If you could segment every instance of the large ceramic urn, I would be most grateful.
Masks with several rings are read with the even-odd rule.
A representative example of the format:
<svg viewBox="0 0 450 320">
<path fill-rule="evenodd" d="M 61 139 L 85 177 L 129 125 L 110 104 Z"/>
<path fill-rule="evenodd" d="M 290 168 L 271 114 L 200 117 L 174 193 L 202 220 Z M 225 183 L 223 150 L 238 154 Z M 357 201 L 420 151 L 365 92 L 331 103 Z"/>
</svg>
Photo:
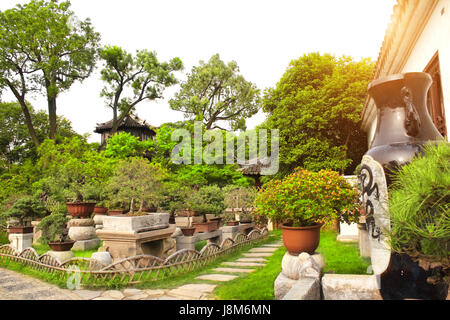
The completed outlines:
<svg viewBox="0 0 450 320">
<path fill-rule="evenodd" d="M 362 200 L 366 215 L 366 225 L 369 235 L 371 260 L 374 273 L 379 278 L 380 292 L 384 299 L 441 299 L 447 295 L 446 286 L 442 284 L 434 285 L 428 284 L 426 280 L 431 274 L 431 270 L 427 271 L 423 269 L 407 255 L 393 253 L 388 245 L 387 234 L 391 227 L 388 203 L 388 190 L 391 184 L 390 175 L 401 166 L 406 164 L 415 156 L 420 153 L 424 144 L 430 141 L 442 140 L 443 138 L 435 127 L 427 110 L 427 94 L 432 82 L 431 76 L 426 73 L 405 73 L 382 78 L 371 82 L 368 89 L 369 93 L 374 100 L 377 108 L 377 123 L 373 141 L 370 148 L 364 156 L 361 165 Z"/>
</svg>

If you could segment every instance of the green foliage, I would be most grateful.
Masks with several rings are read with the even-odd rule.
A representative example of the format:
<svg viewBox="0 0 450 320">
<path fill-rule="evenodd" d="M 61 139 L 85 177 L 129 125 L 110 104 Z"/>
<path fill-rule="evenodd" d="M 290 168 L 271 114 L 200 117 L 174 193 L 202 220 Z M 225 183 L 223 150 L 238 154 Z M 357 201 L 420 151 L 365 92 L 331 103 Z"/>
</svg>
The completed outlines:
<svg viewBox="0 0 450 320">
<path fill-rule="evenodd" d="M 250 185 L 249 179 L 245 177 L 242 173 L 236 171 L 236 166 L 232 165 L 199 165 L 180 165 L 175 169 L 175 173 L 180 184 L 195 188 L 208 185 L 216 185 L 220 187 L 223 187 L 230 184 L 241 186 L 246 186 Z"/>
<path fill-rule="evenodd" d="M 156 56 L 156 52 L 152 52 L 145 50 L 138 51 L 134 57 L 121 48 L 116 46 L 106 46 L 100 50 L 100 56 L 104 63 L 104 67 L 101 71 L 101 78 L 106 84 L 101 93 L 101 96 L 106 98 L 107 104 L 113 111 L 113 127 L 110 133 L 114 134 L 122 120 L 134 110 L 136 105 L 145 100 L 154 100 L 162 98 L 164 89 L 177 83 L 177 80 L 172 72 L 183 69 L 183 64 L 179 58 L 174 58 L 168 62 L 159 62 Z M 123 97 L 124 92 L 132 92 L 131 96 Z"/>
<path fill-rule="evenodd" d="M 47 212 L 43 204 L 38 200 L 34 199 L 31 197 L 22 197 L 7 211 L 0 214 L 7 220 L 10 219 L 18 219 L 18 226 L 24 226 L 27 219 L 29 223 L 34 218 L 39 218 L 44 216 Z"/>
<path fill-rule="evenodd" d="M 0 101 L 0 170 L 8 168 L 15 164 L 21 164 L 28 159 L 36 161 L 37 157 L 37 150 L 30 136 L 22 109 L 18 103 L 1 103 Z M 34 111 L 33 107 L 29 105 L 30 115 L 36 131 L 37 137 L 40 143 L 49 135 L 48 115 L 43 111 Z M 69 120 L 62 117 L 58 117 L 58 123 L 57 140 L 61 140 L 64 137 L 69 137 L 77 135 L 72 128 Z M 5 166 L 1 166 L 1 162 L 4 162 Z"/>
<path fill-rule="evenodd" d="M 169 101 L 171 109 L 184 112 L 186 118 L 202 121 L 205 125 L 207 130 L 217 128 L 221 129 L 217 121 L 227 121 L 233 130 L 241 129 L 245 131 L 245 119 L 250 117 L 258 112 L 260 100 L 259 91 L 253 83 L 246 81 L 242 75 L 238 74 L 239 68 L 234 60 L 226 64 L 220 59 L 219 54 L 212 56 L 208 62 L 200 61 L 200 65 L 193 68 L 186 81 L 182 83 L 180 91 L 176 93 L 175 98 Z"/>
<path fill-rule="evenodd" d="M 281 175 L 289 174 L 294 168 L 301 166 L 309 170 L 318 171 L 326 168 L 342 171 L 346 169 L 351 174 L 360 160 L 366 149 L 366 136 L 360 129 L 360 116 L 366 93 L 368 83 L 372 78 L 373 64 L 368 58 L 356 62 L 345 56 L 338 59 L 328 54 L 310 53 L 292 61 L 285 73 L 275 87 L 265 90 L 263 102 L 264 111 L 269 113 L 267 120 L 259 128 L 279 129 L 280 163 L 280 171 Z"/>
<path fill-rule="evenodd" d="M 110 176 L 117 162 L 117 159 L 105 157 L 104 152 L 98 152 L 94 146 L 77 137 L 69 139 L 67 137 L 62 144 L 57 144 L 52 140 L 45 140 L 41 145 L 38 151 L 40 156 L 38 164 L 43 170 L 44 177 L 34 185 L 35 193 L 45 199 L 52 196 L 55 200 L 63 201 L 66 198 L 72 201 L 78 201 L 89 200 L 95 198 L 96 191 Z"/>
<path fill-rule="evenodd" d="M 0 13 L 0 71 L 2 84 L 9 87 L 24 108 L 25 93 L 33 91 L 42 92 L 46 97 L 48 102 L 49 122 L 49 137 L 54 140 L 57 126 L 56 107 L 56 98 L 60 93 L 69 89 L 74 82 L 81 81 L 89 76 L 94 67 L 97 53 L 97 48 L 100 37 L 98 33 L 94 32 L 89 18 L 83 21 L 79 20 L 69 8 L 71 2 L 43 1 L 32 0 L 24 5 L 18 5 L 14 8 Z"/>
<path fill-rule="evenodd" d="M 359 214 L 358 199 L 358 191 L 350 186 L 347 181 L 336 172 L 329 170 L 322 170 L 318 172 L 313 172 L 303 169 L 298 168 L 291 174 L 287 176 L 282 180 L 273 180 L 267 183 L 259 192 L 256 197 L 255 204 L 257 214 L 268 216 L 275 221 L 281 221 L 292 224 L 294 226 L 310 226 L 316 223 L 325 223 L 334 219 L 339 218 L 344 221 L 348 222 L 357 220 Z"/>
<path fill-rule="evenodd" d="M 164 188 L 163 181 L 166 177 L 166 170 L 157 164 L 151 164 L 148 160 L 140 158 L 132 158 L 125 160 L 121 160 L 118 164 L 113 175 L 108 181 L 106 188 L 108 191 L 108 199 L 112 202 L 120 202 L 130 205 L 130 214 L 134 214 L 135 203 L 140 204 L 139 211 L 141 211 L 144 205 L 153 206 L 157 206 L 163 199 L 162 189 Z"/>
<path fill-rule="evenodd" d="M 211 186 L 205 186 L 199 189 L 198 191 L 192 190 L 186 201 L 186 208 L 195 211 L 196 214 L 204 214 L 202 215 L 210 214 L 220 215 L 225 209 L 224 201 L 224 197 L 222 191 L 219 187 L 213 185 Z"/>
<path fill-rule="evenodd" d="M 144 156 L 146 151 L 153 149 L 155 142 L 151 140 L 140 141 L 138 137 L 134 136 L 129 133 L 124 132 L 120 132 L 107 139 L 107 144 L 105 150 L 105 156 L 113 158 L 124 159 L 129 157 Z"/>
<path fill-rule="evenodd" d="M 412 257 L 445 264 L 448 271 L 450 264 L 449 256 L 450 250 L 450 144 L 446 142 L 424 146 L 423 155 L 415 158 L 407 165 L 403 166 L 393 177 L 394 181 L 389 194 L 389 203 L 392 226 L 389 236 L 392 249 L 400 253 L 409 253 Z"/>
<path fill-rule="evenodd" d="M 42 230 L 42 235 L 39 240 L 43 244 L 48 244 L 48 242 L 59 241 L 67 241 L 66 229 L 66 225 L 69 220 L 66 215 L 57 213 L 49 215 L 42 219 L 42 220 L 38 225 L 36 229 L 38 230 Z"/>
</svg>

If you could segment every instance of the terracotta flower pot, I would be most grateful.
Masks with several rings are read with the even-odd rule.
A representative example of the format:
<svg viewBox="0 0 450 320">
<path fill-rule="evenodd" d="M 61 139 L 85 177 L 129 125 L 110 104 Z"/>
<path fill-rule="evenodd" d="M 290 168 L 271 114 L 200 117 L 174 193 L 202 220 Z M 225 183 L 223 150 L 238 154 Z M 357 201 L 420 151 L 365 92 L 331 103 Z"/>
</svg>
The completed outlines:
<svg viewBox="0 0 450 320">
<path fill-rule="evenodd" d="M 239 225 L 239 221 L 229 221 L 225 224 L 227 224 L 227 226 L 237 226 Z"/>
<path fill-rule="evenodd" d="M 111 216 L 115 216 L 122 215 L 124 214 L 126 210 L 120 209 L 111 209 L 109 210 L 108 211 L 108 215 Z"/>
<path fill-rule="evenodd" d="M 220 217 L 216 217 L 218 218 L 213 218 L 209 219 L 209 221 L 216 223 L 216 228 L 219 229 L 221 225 L 222 218 Z"/>
<path fill-rule="evenodd" d="M 192 225 L 195 229 L 195 233 L 206 233 L 211 232 L 217 230 L 217 223 L 212 221 L 207 221 L 209 222 L 199 223 L 195 223 Z"/>
<path fill-rule="evenodd" d="M 29 226 L 25 226 L 27 227 L 21 226 L 11 226 L 8 228 L 8 232 L 10 233 L 23 234 L 33 233 L 33 228 L 35 227 Z"/>
<path fill-rule="evenodd" d="M 152 213 L 157 212 L 157 209 L 159 208 L 155 207 L 144 207 L 143 209 L 142 207 L 142 212 L 148 212 Z"/>
<path fill-rule="evenodd" d="M 66 206 L 70 215 L 73 217 L 85 218 L 90 216 L 93 212 L 95 207 L 96 202 L 86 202 L 72 203 L 68 202 L 67 204 L 66 202 Z"/>
<path fill-rule="evenodd" d="M 58 242 L 49 242 L 48 244 L 53 251 L 70 251 L 73 246 L 75 242 L 76 241 L 68 241 L 62 242 L 56 241 Z"/>
<path fill-rule="evenodd" d="M 296 256 L 303 252 L 306 252 L 310 254 L 313 254 L 319 245 L 320 239 L 320 229 L 322 226 L 322 224 L 317 224 L 313 226 L 303 227 L 292 227 L 284 224 L 281 226 L 282 230 L 282 236 L 284 245 L 290 254 Z"/>
<path fill-rule="evenodd" d="M 104 207 L 99 207 L 95 206 L 94 209 L 94 213 L 97 215 L 106 215 L 108 212 L 108 208 Z"/>
<path fill-rule="evenodd" d="M 192 228 L 186 227 L 182 227 L 184 228 L 180 228 L 184 236 L 193 236 L 195 232 L 195 228 L 191 227 Z"/>
</svg>

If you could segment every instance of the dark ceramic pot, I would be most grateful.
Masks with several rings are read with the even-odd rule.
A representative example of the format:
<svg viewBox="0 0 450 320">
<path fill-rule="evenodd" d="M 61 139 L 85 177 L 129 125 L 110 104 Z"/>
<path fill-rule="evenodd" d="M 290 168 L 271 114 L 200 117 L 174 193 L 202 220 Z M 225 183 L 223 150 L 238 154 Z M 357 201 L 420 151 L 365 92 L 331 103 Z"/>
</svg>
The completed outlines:
<svg viewBox="0 0 450 320">
<path fill-rule="evenodd" d="M 193 223 L 192 225 L 195 229 L 195 233 L 206 233 L 211 232 L 217 230 L 217 223 L 212 221 L 207 221 L 209 222 L 199 223 Z"/>
<path fill-rule="evenodd" d="M 239 221 L 229 221 L 225 224 L 227 224 L 227 226 L 237 226 L 239 225 Z"/>
<path fill-rule="evenodd" d="M 319 245 L 320 239 L 320 230 L 323 224 L 317 224 L 313 226 L 301 227 L 294 227 L 284 224 L 281 226 L 282 232 L 282 236 L 284 245 L 289 253 L 296 256 L 303 252 L 306 252 L 313 255 L 315 251 Z"/>
<path fill-rule="evenodd" d="M 58 242 L 49 242 L 48 244 L 53 251 L 70 251 L 73 246 L 75 242 L 76 241 L 70 241 L 60 242 L 56 241 Z"/>
<path fill-rule="evenodd" d="M 431 76 L 426 73 L 417 72 L 393 75 L 373 81 L 369 85 L 368 91 L 374 100 L 377 108 L 377 124 L 372 144 L 366 155 L 370 156 L 382 166 L 384 171 L 388 190 L 392 182 L 390 176 L 402 166 L 408 163 L 414 157 L 422 152 L 422 147 L 426 142 L 443 140 L 443 138 L 433 123 L 427 109 L 427 94 L 432 82 Z M 430 269 L 426 271 L 404 254 L 391 253 L 388 267 L 380 276 L 381 294 L 384 299 L 403 299 L 407 298 L 426 299 L 426 297 L 433 299 L 446 299 L 448 286 L 442 283 L 435 285 L 428 284 L 426 280 L 434 271 Z"/>
<path fill-rule="evenodd" d="M 94 213 L 97 215 L 106 215 L 108 212 L 108 208 L 104 207 L 99 207 L 95 206 L 94 209 Z"/>
<path fill-rule="evenodd" d="M 108 215 L 111 216 L 119 216 L 125 214 L 126 210 L 122 209 L 113 209 L 111 210 L 112 209 L 108 210 Z"/>
</svg>

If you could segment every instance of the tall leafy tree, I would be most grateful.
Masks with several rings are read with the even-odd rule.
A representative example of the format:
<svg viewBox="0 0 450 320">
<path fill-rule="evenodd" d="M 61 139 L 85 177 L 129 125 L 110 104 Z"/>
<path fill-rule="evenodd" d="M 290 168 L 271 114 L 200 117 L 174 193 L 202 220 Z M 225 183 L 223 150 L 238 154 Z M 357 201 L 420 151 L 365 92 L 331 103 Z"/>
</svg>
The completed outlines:
<svg viewBox="0 0 450 320">
<path fill-rule="evenodd" d="M 37 158 L 37 151 L 27 129 L 26 120 L 21 107 L 17 102 L 10 103 L 0 103 L 0 159 L 4 164 L 4 168 L 10 167 L 15 164 L 23 164 L 27 158 L 35 162 Z M 49 131 L 48 114 L 44 111 L 35 111 L 31 105 L 27 105 L 30 115 L 36 131 L 36 137 L 41 144 L 48 135 Z M 67 137 L 79 136 L 73 129 L 69 120 L 58 116 L 57 121 L 57 140 Z"/>
<path fill-rule="evenodd" d="M 90 75 L 95 65 L 100 35 L 94 31 L 89 18 L 81 22 L 70 9 L 70 2 L 66 1 L 59 3 L 55 0 L 45 1 L 32 0 L 24 5 L 18 5 L 14 8 L 0 13 L 0 70 L 3 86 L 9 88 L 13 93 L 22 107 L 30 134 L 36 146 L 40 145 L 25 101 L 27 92 L 38 91 L 44 94 L 47 98 L 49 122 L 49 138 L 54 140 L 57 128 L 57 98 L 60 93 L 69 89 L 74 82 L 83 80 Z"/>
<path fill-rule="evenodd" d="M 138 51 L 135 56 L 116 46 L 107 46 L 100 50 L 100 56 L 104 62 L 104 67 L 101 72 L 101 78 L 106 84 L 101 93 L 101 96 L 106 98 L 107 106 L 111 108 L 113 112 L 113 126 L 111 130 L 111 134 L 115 133 L 123 119 L 133 111 L 137 104 L 145 100 L 154 100 L 163 98 L 162 94 L 165 88 L 176 84 L 177 80 L 173 72 L 183 69 L 182 61 L 178 58 L 174 58 L 167 62 L 159 62 L 155 52 L 144 50 Z"/>
<path fill-rule="evenodd" d="M 281 174 L 288 173 L 299 166 L 312 170 L 327 168 L 351 173 L 360 161 L 366 146 L 366 137 L 360 128 L 360 116 L 368 84 L 371 78 L 373 70 L 373 62 L 369 59 L 363 59 L 357 62 L 346 56 L 338 58 L 328 54 L 309 53 L 291 62 L 285 73 L 275 87 L 266 90 L 263 101 L 264 109 L 269 115 L 262 127 L 279 129 L 280 155 L 280 164 Z"/>
<path fill-rule="evenodd" d="M 212 56 L 208 62 L 200 61 L 200 65 L 192 68 L 187 80 L 181 84 L 181 89 L 170 102 L 171 109 L 184 112 L 186 118 L 200 120 L 205 124 L 206 130 L 213 129 L 224 129 L 219 126 L 219 121 L 225 121 L 229 123 L 232 130 L 240 129 L 245 130 L 245 119 L 257 113 L 260 107 L 260 92 L 254 84 L 245 80 L 243 76 L 239 74 L 239 67 L 235 61 L 224 63 L 218 54 Z"/>
</svg>

